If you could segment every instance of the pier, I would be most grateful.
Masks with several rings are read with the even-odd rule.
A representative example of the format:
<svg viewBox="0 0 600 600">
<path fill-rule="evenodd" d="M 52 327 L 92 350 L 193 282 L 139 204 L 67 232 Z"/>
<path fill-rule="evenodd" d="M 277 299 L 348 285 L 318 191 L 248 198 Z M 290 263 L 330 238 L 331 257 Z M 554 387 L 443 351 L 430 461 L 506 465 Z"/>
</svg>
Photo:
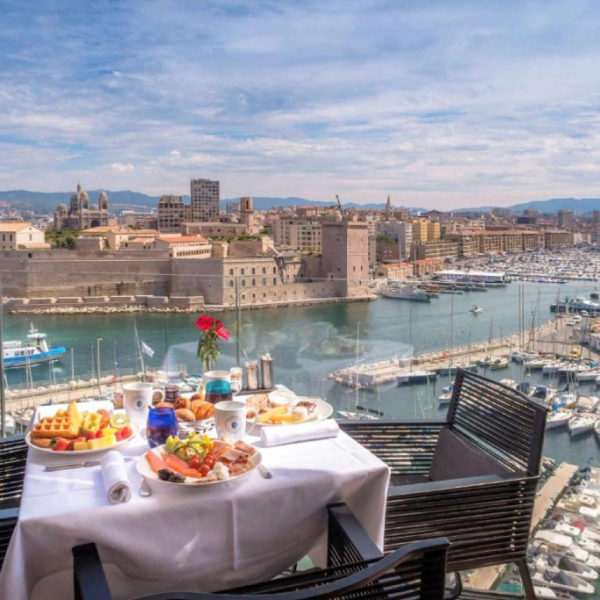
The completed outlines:
<svg viewBox="0 0 600 600">
<path fill-rule="evenodd" d="M 424 353 L 413 357 L 396 357 L 368 363 L 359 363 L 330 373 L 329 378 L 342 385 L 350 387 L 370 387 L 395 381 L 398 376 L 407 376 L 414 370 L 433 372 L 445 368 L 475 363 L 479 360 L 509 357 L 510 353 L 524 343 L 526 344 L 531 332 L 522 333 L 518 332 L 506 337 L 493 339 L 489 343 L 481 342 L 467 346 L 462 346 Z M 530 350 L 539 350 L 542 339 L 546 348 L 551 347 L 550 339 L 563 324 L 565 317 L 560 315 L 534 329 Z"/>
</svg>

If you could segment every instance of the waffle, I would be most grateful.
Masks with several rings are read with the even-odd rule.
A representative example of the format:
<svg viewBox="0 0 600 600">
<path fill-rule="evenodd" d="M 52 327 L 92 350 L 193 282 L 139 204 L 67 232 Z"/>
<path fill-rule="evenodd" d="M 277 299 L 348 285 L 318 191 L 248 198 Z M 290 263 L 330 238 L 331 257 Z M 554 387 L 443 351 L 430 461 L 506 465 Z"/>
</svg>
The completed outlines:
<svg viewBox="0 0 600 600">
<path fill-rule="evenodd" d="M 44 418 L 34 426 L 31 432 L 31 438 L 47 438 L 62 437 L 68 439 L 72 439 L 77 437 L 80 429 L 82 418 L 77 408 L 76 403 L 72 402 L 66 411 L 59 411 L 53 416 Z"/>
</svg>

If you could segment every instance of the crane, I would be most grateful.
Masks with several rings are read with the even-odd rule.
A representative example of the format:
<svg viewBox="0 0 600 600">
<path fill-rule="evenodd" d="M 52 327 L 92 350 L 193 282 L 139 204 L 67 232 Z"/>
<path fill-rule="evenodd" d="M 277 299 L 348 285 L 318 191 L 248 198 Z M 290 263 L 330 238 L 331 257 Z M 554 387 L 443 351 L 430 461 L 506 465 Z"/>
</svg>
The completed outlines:
<svg viewBox="0 0 600 600">
<path fill-rule="evenodd" d="M 343 218 L 343 211 L 340 199 L 339 200 L 339 195 L 335 194 L 337 195 L 335 195 L 341 217 Z"/>
</svg>

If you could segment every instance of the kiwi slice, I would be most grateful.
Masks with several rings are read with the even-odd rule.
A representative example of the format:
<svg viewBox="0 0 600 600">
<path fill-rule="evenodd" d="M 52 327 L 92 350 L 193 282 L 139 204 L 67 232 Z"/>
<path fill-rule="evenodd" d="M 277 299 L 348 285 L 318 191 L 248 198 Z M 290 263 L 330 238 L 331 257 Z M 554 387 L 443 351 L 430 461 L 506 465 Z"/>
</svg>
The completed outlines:
<svg viewBox="0 0 600 600">
<path fill-rule="evenodd" d="M 130 418 L 125 414 L 121 413 L 111 415 L 109 422 L 111 427 L 118 429 L 124 428 L 130 424 Z"/>
</svg>

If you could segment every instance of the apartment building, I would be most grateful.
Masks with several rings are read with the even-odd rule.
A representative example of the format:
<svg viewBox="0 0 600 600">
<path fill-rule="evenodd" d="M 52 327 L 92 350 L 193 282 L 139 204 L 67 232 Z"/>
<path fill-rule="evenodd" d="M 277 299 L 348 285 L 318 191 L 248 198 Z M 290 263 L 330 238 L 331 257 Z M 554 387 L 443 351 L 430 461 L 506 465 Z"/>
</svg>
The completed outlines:
<svg viewBox="0 0 600 600">
<path fill-rule="evenodd" d="M 322 248 L 322 226 L 320 221 L 311 219 L 282 218 L 273 221 L 273 237 L 275 245 L 279 247 L 293 249 L 308 252 L 320 252 Z"/>
<path fill-rule="evenodd" d="M 413 258 L 417 260 L 432 258 L 443 258 L 457 257 L 459 254 L 459 242 L 448 240 L 438 240 L 414 245 L 413 248 Z"/>
<path fill-rule="evenodd" d="M 411 246 L 413 242 L 413 228 L 411 223 L 399 221 L 378 221 L 374 223 L 376 237 L 383 236 L 390 239 L 398 244 L 398 254 L 395 258 L 407 259 L 410 255 Z"/>
<path fill-rule="evenodd" d="M 192 215 L 191 206 L 184 203 L 181 196 L 169 195 L 163 195 L 159 200 L 157 214 L 157 218 L 158 228 L 160 232 L 169 233 L 179 233 L 184 222 L 192 220 Z"/>
<path fill-rule="evenodd" d="M 545 230 L 544 233 L 544 247 L 550 250 L 566 246 L 572 245 L 573 236 L 571 232 L 559 230 Z"/>
<path fill-rule="evenodd" d="M 191 213 L 191 220 L 198 221 L 214 221 L 218 220 L 219 214 L 220 186 L 220 182 L 207 179 L 192 179 L 190 183 Z"/>
</svg>

